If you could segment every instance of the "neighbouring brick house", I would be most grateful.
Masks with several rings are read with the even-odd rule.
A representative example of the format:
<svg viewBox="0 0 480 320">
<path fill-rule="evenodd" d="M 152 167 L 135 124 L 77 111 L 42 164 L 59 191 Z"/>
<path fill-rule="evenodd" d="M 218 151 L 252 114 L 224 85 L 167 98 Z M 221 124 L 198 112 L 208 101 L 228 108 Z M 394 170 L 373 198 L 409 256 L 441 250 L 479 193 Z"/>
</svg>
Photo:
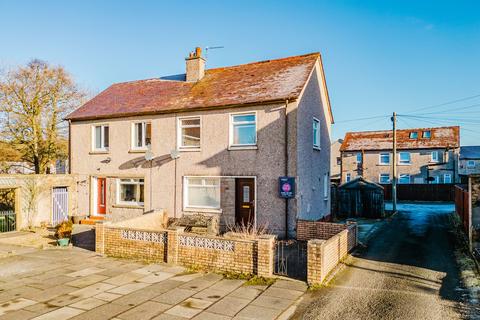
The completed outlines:
<svg viewBox="0 0 480 320">
<path fill-rule="evenodd" d="M 462 177 L 462 181 L 466 179 L 463 177 L 473 174 L 480 174 L 480 146 L 462 146 L 460 149 L 460 153 L 458 167 L 458 172 Z"/>
<path fill-rule="evenodd" d="M 397 175 L 398 183 L 403 184 L 454 183 L 459 181 L 457 165 L 460 143 L 459 127 L 454 126 L 450 127 L 422 128 L 397 130 Z M 341 179 L 342 183 L 348 182 L 359 176 L 374 182 L 382 184 L 390 184 L 392 176 L 392 154 L 393 138 L 392 131 L 369 131 L 365 132 L 351 132 L 347 133 L 340 149 L 341 155 Z"/>
<path fill-rule="evenodd" d="M 297 219 L 317 220 L 330 214 L 330 132 L 333 119 L 321 59 L 318 53 L 214 69 L 205 69 L 205 61 L 198 47 L 186 60 L 186 74 L 114 84 L 68 116 L 70 123 L 70 172 L 86 177 L 91 200 L 84 211 L 91 216 L 105 217 L 110 220 L 120 220 L 139 215 L 152 210 L 163 209 L 172 217 L 198 213 L 219 216 L 221 227 L 241 222 L 267 225 L 270 230 L 279 235 L 294 234 Z M 278 177 L 288 176 L 296 178 L 296 195 L 288 201 L 279 197 Z"/>
</svg>

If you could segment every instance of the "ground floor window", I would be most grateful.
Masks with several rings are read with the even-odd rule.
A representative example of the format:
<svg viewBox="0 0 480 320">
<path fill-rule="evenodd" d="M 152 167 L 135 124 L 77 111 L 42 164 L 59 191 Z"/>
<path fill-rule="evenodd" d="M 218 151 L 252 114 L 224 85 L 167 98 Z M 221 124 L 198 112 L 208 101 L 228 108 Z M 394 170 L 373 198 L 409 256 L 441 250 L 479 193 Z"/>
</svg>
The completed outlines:
<svg viewBox="0 0 480 320">
<path fill-rule="evenodd" d="M 139 205 L 143 206 L 144 202 L 144 179 L 128 178 L 117 179 L 117 204 Z"/>
<path fill-rule="evenodd" d="M 452 175 L 450 174 L 444 174 L 444 183 L 448 184 L 452 183 Z"/>
<path fill-rule="evenodd" d="M 390 182 L 390 175 L 388 174 L 380 174 L 379 180 L 380 184 L 389 184 Z"/>
<path fill-rule="evenodd" d="M 409 184 L 410 182 L 410 175 L 408 174 L 400 174 L 399 179 L 399 184 Z"/>
<path fill-rule="evenodd" d="M 184 177 L 184 208 L 195 208 L 216 209 L 220 209 L 220 178 L 214 177 Z"/>
</svg>

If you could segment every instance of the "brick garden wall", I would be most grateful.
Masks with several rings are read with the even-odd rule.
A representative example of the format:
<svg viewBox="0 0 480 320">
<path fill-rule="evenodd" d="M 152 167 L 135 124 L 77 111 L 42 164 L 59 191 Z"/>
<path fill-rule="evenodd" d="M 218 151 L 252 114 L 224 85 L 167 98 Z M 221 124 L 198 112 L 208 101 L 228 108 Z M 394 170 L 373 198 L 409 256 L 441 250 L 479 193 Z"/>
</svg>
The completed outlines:
<svg viewBox="0 0 480 320">
<path fill-rule="evenodd" d="M 346 229 L 347 229 L 347 225 L 343 224 L 325 222 L 317 221 L 297 220 L 297 240 L 303 241 L 307 241 L 313 239 L 328 239 L 334 235 Z"/>
<path fill-rule="evenodd" d="M 110 256 L 133 258 L 137 259 L 170 263 L 198 267 L 223 272 L 227 271 L 231 272 L 248 273 L 268 277 L 273 276 L 274 258 L 274 236 L 262 236 L 254 240 L 233 239 L 233 238 L 197 235 L 186 233 L 181 230 L 161 230 L 157 231 L 132 229 L 121 227 L 113 226 L 108 223 L 97 223 L 96 228 L 96 251 Z"/>
</svg>

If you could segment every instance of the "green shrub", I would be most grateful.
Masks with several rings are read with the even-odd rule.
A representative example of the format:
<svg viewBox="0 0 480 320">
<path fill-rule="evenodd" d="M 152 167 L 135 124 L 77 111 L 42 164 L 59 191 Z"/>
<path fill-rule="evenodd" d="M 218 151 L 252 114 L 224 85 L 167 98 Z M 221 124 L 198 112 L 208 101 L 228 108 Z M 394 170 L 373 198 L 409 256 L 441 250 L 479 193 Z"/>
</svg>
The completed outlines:
<svg viewBox="0 0 480 320">
<path fill-rule="evenodd" d="M 70 221 L 64 221 L 55 226 L 56 233 L 55 231 L 55 237 L 58 239 L 69 238 L 70 240 L 73 229 L 73 223 Z"/>
</svg>

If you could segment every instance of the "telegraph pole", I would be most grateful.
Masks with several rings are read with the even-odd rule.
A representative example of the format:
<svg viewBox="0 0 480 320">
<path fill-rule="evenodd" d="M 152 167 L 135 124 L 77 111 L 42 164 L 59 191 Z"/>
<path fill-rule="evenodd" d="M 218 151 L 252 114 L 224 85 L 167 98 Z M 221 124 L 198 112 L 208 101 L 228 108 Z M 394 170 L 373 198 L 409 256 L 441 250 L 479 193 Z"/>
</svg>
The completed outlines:
<svg viewBox="0 0 480 320">
<path fill-rule="evenodd" d="M 397 208 L 397 159 L 396 161 L 397 156 L 396 133 L 396 128 L 397 116 L 396 112 L 393 112 L 393 115 L 391 119 L 393 123 L 393 144 L 392 165 L 392 194 L 393 212 L 396 212 Z"/>
</svg>

